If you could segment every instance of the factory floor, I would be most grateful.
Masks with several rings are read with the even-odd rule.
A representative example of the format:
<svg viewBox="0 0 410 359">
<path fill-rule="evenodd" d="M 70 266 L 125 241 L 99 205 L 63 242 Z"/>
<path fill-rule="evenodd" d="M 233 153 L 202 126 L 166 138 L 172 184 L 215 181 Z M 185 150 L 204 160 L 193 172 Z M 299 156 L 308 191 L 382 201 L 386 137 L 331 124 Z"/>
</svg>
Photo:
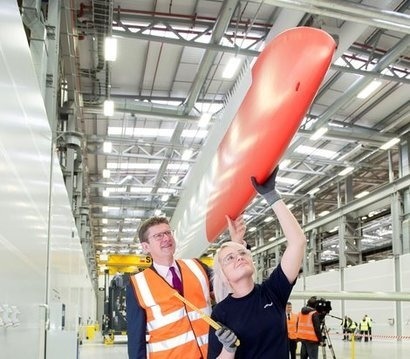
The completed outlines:
<svg viewBox="0 0 410 359">
<path fill-rule="evenodd" d="M 339 338 L 331 339 L 335 357 L 327 347 L 326 352 L 326 358 L 333 359 L 335 358 L 340 359 L 410 359 L 410 340 L 405 340 L 398 342 L 379 339 L 371 342 L 355 342 L 353 347 L 351 342 L 344 342 Z M 105 345 L 101 343 L 93 342 L 85 342 L 80 346 L 79 355 L 79 359 L 127 359 L 127 344 L 119 344 Z M 325 358 L 322 352 L 320 352 L 319 358 Z"/>
</svg>

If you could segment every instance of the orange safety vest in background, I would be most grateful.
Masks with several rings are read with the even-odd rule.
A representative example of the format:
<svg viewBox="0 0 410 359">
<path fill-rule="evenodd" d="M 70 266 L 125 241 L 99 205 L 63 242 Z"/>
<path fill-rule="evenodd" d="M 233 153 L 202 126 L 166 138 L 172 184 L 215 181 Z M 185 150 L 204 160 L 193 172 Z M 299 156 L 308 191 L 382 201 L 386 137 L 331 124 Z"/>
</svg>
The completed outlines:
<svg viewBox="0 0 410 359">
<path fill-rule="evenodd" d="M 288 338 L 294 340 L 298 339 L 297 335 L 298 315 L 294 313 L 290 313 L 290 317 L 288 320 L 288 314 L 286 314 L 287 322 Z"/>
<path fill-rule="evenodd" d="M 317 337 L 314 329 L 312 317 L 314 313 L 318 313 L 316 311 L 312 311 L 307 314 L 305 314 L 299 313 L 298 321 L 297 334 L 298 338 L 302 340 L 306 340 L 314 342 L 319 342 L 319 338 Z"/>
<path fill-rule="evenodd" d="M 204 321 L 198 313 L 185 306 L 186 305 L 172 294 L 176 291 L 165 280 L 152 269 L 148 268 L 142 272 L 138 273 L 131 277 L 131 280 L 137 300 L 141 306 L 146 311 L 147 319 L 147 358 L 154 359 L 166 359 L 189 358 L 195 359 L 207 357 L 209 325 Z M 194 260 L 177 260 L 183 280 L 183 296 L 209 316 L 211 311 L 208 277 L 203 267 Z"/>
</svg>

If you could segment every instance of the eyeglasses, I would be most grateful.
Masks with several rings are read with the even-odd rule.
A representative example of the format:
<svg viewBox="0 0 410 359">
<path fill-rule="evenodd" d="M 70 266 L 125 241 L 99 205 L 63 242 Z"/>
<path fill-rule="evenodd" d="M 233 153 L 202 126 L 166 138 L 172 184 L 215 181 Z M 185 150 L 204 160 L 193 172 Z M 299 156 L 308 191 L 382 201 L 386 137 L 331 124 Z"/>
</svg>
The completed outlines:
<svg viewBox="0 0 410 359">
<path fill-rule="evenodd" d="M 235 253 L 230 253 L 223 258 L 222 260 L 222 264 L 225 266 L 227 266 L 233 263 L 238 257 L 239 256 L 243 257 L 249 255 L 249 251 L 245 249 L 240 249 Z"/>
<path fill-rule="evenodd" d="M 166 235 L 169 238 L 173 238 L 174 236 L 174 231 L 172 230 L 168 230 L 166 231 L 160 232 L 153 235 L 147 238 L 153 238 L 154 240 L 159 242 L 159 241 L 163 240 Z"/>
</svg>

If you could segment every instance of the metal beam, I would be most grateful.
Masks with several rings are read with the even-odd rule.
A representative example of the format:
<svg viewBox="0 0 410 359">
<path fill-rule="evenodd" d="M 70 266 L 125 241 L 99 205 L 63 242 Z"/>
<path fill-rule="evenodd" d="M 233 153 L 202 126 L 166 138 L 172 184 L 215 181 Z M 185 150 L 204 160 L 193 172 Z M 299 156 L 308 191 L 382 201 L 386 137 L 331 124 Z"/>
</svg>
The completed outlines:
<svg viewBox="0 0 410 359">
<path fill-rule="evenodd" d="M 138 102 L 127 100 L 114 99 L 114 109 L 115 113 L 128 113 L 137 115 L 142 117 L 166 120 L 169 120 L 186 123 L 196 123 L 199 121 L 199 117 L 183 114 L 180 107 L 176 107 L 151 104 L 153 103 Z M 83 111 L 86 114 L 97 114 L 103 116 L 103 110 L 102 105 L 85 105 Z M 101 118 L 105 120 L 105 116 Z"/>
<path fill-rule="evenodd" d="M 333 70 L 338 71 L 345 73 L 350 73 L 375 79 L 380 79 L 388 81 L 402 83 L 406 84 L 410 84 L 410 79 L 405 78 L 403 77 L 399 77 L 395 75 L 389 76 L 390 75 L 385 75 L 375 71 L 367 71 L 350 67 L 343 66 L 332 64 L 330 68 Z"/>
<path fill-rule="evenodd" d="M 256 50 L 242 49 L 235 47 L 230 47 L 212 43 L 207 44 L 183 39 L 178 39 L 144 34 L 140 32 L 136 32 L 113 30 L 113 35 L 117 37 L 122 37 L 135 39 L 153 42 L 157 42 L 178 45 L 176 46 L 198 48 L 206 50 L 211 50 L 216 52 L 220 52 L 231 53 L 237 55 L 241 55 L 253 57 L 257 57 L 260 52 Z M 123 26 L 126 28 L 124 25 L 120 25 Z"/>
<path fill-rule="evenodd" d="M 325 225 L 338 220 L 339 218 L 352 212 L 356 211 L 373 203 L 375 203 L 391 195 L 396 192 L 406 189 L 410 186 L 410 174 L 393 182 L 380 187 L 368 195 L 360 199 L 357 199 L 341 207 L 327 215 L 314 220 L 308 223 L 302 227 L 304 232 L 308 232 Z M 286 238 L 281 237 L 262 247 L 258 248 L 252 252 L 254 255 L 266 252 L 266 251 L 286 242 Z"/>
</svg>

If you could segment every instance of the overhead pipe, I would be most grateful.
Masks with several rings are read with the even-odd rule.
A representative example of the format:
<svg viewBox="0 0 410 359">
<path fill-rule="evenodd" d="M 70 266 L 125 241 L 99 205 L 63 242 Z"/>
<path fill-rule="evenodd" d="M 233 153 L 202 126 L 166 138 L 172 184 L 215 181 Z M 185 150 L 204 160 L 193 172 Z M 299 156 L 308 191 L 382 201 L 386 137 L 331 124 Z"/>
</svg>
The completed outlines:
<svg viewBox="0 0 410 359">
<path fill-rule="evenodd" d="M 183 115 L 181 112 L 180 108 L 174 106 L 162 105 L 155 105 L 151 103 L 142 102 L 138 102 L 127 100 L 122 101 L 110 98 L 114 101 L 115 112 L 135 114 L 149 118 L 167 120 L 171 120 L 184 123 L 198 123 L 199 119 L 199 116 Z M 104 115 L 101 106 L 88 104 L 84 108 L 84 113 L 89 114 L 99 114 Z"/>
<path fill-rule="evenodd" d="M 177 13 L 169 13 L 154 11 L 149 11 L 130 9 L 125 8 L 117 7 L 116 13 L 117 17 L 121 16 L 127 20 L 135 20 L 135 18 L 146 20 L 152 17 L 159 21 L 169 21 L 170 19 L 175 20 L 181 19 L 181 21 L 192 21 L 196 24 L 202 21 L 206 22 L 209 24 L 214 24 L 217 20 L 217 18 L 208 16 L 203 16 L 196 14 L 192 15 Z M 251 25 L 258 27 L 262 27 L 267 29 L 271 27 L 271 24 L 267 23 L 256 22 Z M 248 22 L 243 20 L 239 20 L 234 22 L 244 26 L 244 27 L 248 26 Z M 129 14 L 129 17 L 123 16 Z"/>
<path fill-rule="evenodd" d="M 324 16 L 336 18 L 342 20 L 364 24 L 375 27 L 399 32 L 401 33 L 410 34 L 410 16 L 405 14 L 379 9 L 376 7 L 358 4 L 352 4 L 336 0 L 330 2 L 322 0 L 301 0 L 297 1 L 279 0 L 264 0 L 264 3 L 276 6 L 298 10 Z"/>
<path fill-rule="evenodd" d="M 22 19 L 24 24 L 32 31 L 36 33 L 40 33 L 45 29 L 44 20 L 41 12 L 41 8 L 42 0 L 24 0 L 21 8 L 22 12 Z"/>
<path fill-rule="evenodd" d="M 95 35 L 96 39 L 94 43 L 96 55 L 95 64 L 94 68 L 90 69 L 80 69 L 80 75 L 90 77 L 93 82 L 93 91 L 98 93 L 94 93 L 94 99 L 83 95 L 83 100 L 84 104 L 101 104 L 108 95 L 109 91 L 109 82 L 107 68 L 104 56 L 104 43 L 105 37 L 108 33 L 112 25 L 112 0 L 106 2 L 96 1 L 92 1 L 92 12 Z M 102 86 L 104 89 L 104 93 L 101 92 L 101 83 L 103 81 L 96 76 L 100 73 L 105 70 L 104 81 L 106 82 Z"/>
</svg>

